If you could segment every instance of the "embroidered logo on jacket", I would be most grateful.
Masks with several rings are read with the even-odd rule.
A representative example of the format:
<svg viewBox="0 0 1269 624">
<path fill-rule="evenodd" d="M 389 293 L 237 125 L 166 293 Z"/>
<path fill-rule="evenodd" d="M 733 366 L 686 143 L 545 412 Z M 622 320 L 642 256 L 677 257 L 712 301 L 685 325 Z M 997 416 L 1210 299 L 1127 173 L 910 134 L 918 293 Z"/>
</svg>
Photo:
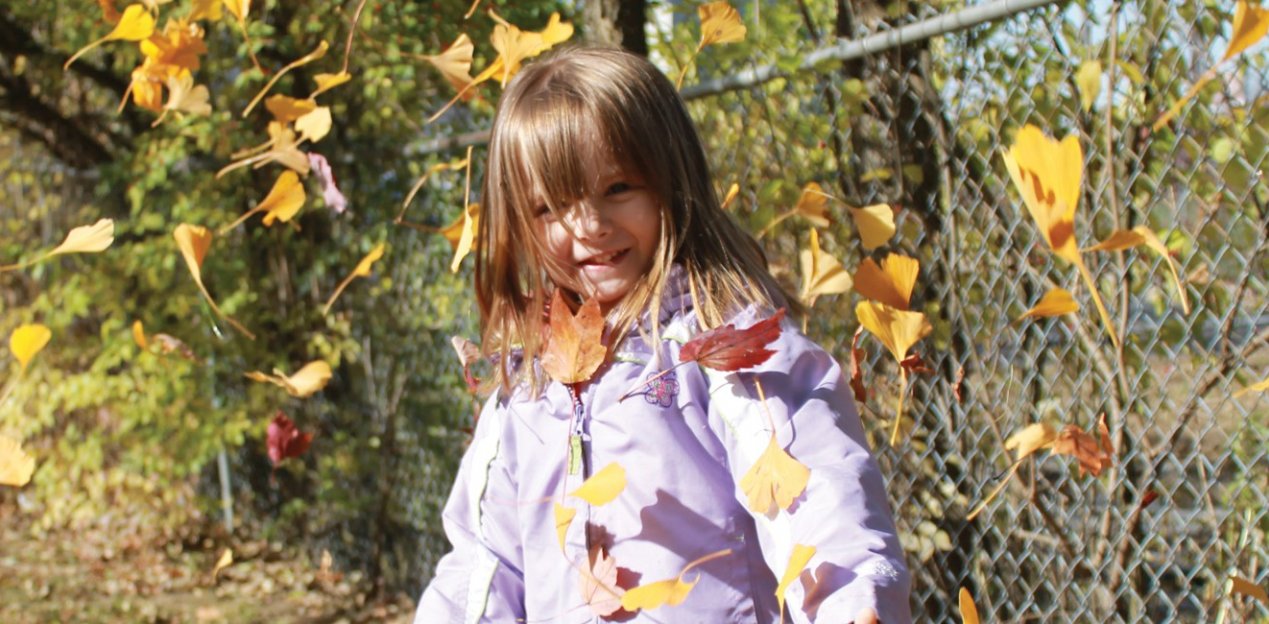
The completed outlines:
<svg viewBox="0 0 1269 624">
<path fill-rule="evenodd" d="M 668 407 L 673 404 L 679 390 L 679 386 L 675 372 L 671 372 L 648 383 L 646 387 L 641 394 L 649 404 Z M 650 373 L 649 378 L 659 373 Z"/>
</svg>

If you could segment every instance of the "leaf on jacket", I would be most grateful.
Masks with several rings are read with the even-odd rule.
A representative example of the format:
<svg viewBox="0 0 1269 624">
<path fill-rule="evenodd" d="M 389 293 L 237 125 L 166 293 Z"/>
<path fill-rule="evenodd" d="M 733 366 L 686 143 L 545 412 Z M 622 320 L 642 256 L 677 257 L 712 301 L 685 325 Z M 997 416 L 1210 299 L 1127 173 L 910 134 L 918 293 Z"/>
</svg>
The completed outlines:
<svg viewBox="0 0 1269 624">
<path fill-rule="evenodd" d="M 684 577 L 692 568 L 717 558 L 732 554 L 732 549 L 725 549 L 704 556 L 687 564 L 676 578 L 662 580 L 642 585 L 626 591 L 621 600 L 622 609 L 632 612 L 640 609 L 651 610 L 666 605 L 674 606 L 682 603 L 699 580 L 699 576 L 691 581 L 684 581 Z"/>
<path fill-rule="evenodd" d="M 767 447 L 741 479 L 740 486 L 748 500 L 748 509 L 753 512 L 763 514 L 773 519 L 779 510 L 787 509 L 804 490 L 809 479 L 810 470 L 786 452 L 779 444 L 774 433 Z"/>
<path fill-rule="evenodd" d="M 273 376 L 257 371 L 253 371 L 244 375 L 254 381 L 274 384 L 284 388 L 292 397 L 303 398 L 311 395 L 322 389 L 328 382 L 332 375 L 331 367 L 324 360 L 317 360 L 308 363 L 293 375 L 288 376 L 280 370 L 275 369 Z"/>
<path fill-rule="evenodd" d="M 301 432 L 283 412 L 278 411 L 268 427 L 266 440 L 268 456 L 275 467 L 287 458 L 298 457 L 308 449 L 314 434 Z"/>
<path fill-rule="evenodd" d="M 626 487 L 626 470 L 619 464 L 615 462 L 609 464 L 594 474 L 569 494 L 582 499 L 594 506 L 601 506 L 614 500 Z"/>
<path fill-rule="evenodd" d="M 685 344 L 679 352 L 679 363 L 694 362 L 718 371 L 730 372 L 757 366 L 776 353 L 766 347 L 780 336 L 780 323 L 786 311 L 782 307 L 770 317 L 739 331 L 731 324 L 711 330 L 697 336 Z"/>
<path fill-rule="evenodd" d="M 35 460 L 21 448 L 21 443 L 17 440 L 4 435 L 0 433 L 0 485 L 7 485 L 20 488 L 26 485 L 30 480 L 35 467 Z"/>
<path fill-rule="evenodd" d="M 816 551 L 816 547 L 799 544 L 795 544 L 792 550 L 788 564 L 775 591 L 779 606 L 781 624 L 784 620 L 785 593 L 793 581 L 797 579 L 805 568 Z"/>
<path fill-rule="evenodd" d="M 588 566 L 579 570 L 579 590 L 586 605 L 599 617 L 608 617 L 622 608 L 622 598 L 626 591 L 618 586 L 618 572 L 615 559 L 606 555 L 600 545 L 590 548 Z"/>
<path fill-rule="evenodd" d="M 608 351 L 602 342 L 604 323 L 598 302 L 593 298 L 585 302 L 579 309 L 576 315 L 572 314 L 563 298 L 561 291 L 557 289 L 553 296 L 550 311 L 550 335 L 541 359 L 542 367 L 551 378 L 563 384 L 586 382 L 602 364 Z"/>
<path fill-rule="evenodd" d="M 554 514 L 556 530 L 559 544 L 562 552 L 564 550 L 565 540 L 569 526 L 576 514 L 576 509 L 564 506 L 558 503 L 554 503 Z"/>
</svg>

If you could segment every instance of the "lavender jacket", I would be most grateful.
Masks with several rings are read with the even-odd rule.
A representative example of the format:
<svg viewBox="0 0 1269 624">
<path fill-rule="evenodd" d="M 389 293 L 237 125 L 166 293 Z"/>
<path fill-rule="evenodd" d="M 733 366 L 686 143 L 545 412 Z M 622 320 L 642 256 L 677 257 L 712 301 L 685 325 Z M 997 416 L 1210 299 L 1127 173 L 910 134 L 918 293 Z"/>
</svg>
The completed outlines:
<svg viewBox="0 0 1269 624">
<path fill-rule="evenodd" d="M 700 579 L 682 604 L 624 615 L 619 621 L 645 623 L 771 623 L 780 620 L 775 591 L 796 543 L 817 547 L 808 567 L 786 591 L 788 622 L 847 623 L 865 606 L 874 606 L 885 624 L 909 623 L 909 579 L 878 466 L 870 455 L 849 389 L 835 360 L 786 321 L 770 359 L 754 369 L 724 374 L 688 364 L 620 403 L 625 391 L 677 359 L 681 345 L 699 331 L 689 298 L 681 290 L 665 300 L 661 344 L 652 345 L 634 331 L 579 395 L 583 409 L 576 413 L 568 388 L 552 381 L 535 401 L 524 388 L 487 401 L 442 517 L 453 550 L 442 559 L 416 610 L 415 624 L 498 622 L 602 622 L 583 602 L 578 569 L 587 566 L 588 547 L 602 545 L 618 565 L 618 584 L 624 588 L 675 577 L 691 560 L 726 548 L 733 553 L 691 569 L 684 580 Z M 760 379 L 781 446 L 811 470 L 807 488 L 791 507 L 771 517 L 749 513 L 738 483 L 770 441 L 769 419 L 754 391 L 753 377 Z M 627 471 L 627 486 L 612 503 L 593 507 L 571 495 L 562 502 L 577 509 L 561 552 L 551 503 L 613 461 Z M 584 441 L 577 473 L 570 474 L 568 442 L 575 431 Z M 743 328 L 766 316 L 750 308 L 733 321 Z"/>
</svg>

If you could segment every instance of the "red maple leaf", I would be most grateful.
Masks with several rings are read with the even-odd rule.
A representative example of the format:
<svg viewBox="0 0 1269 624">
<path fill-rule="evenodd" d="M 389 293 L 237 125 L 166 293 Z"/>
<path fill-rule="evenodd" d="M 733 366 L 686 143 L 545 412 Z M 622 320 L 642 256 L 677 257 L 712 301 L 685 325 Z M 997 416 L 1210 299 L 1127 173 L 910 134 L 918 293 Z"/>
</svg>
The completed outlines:
<svg viewBox="0 0 1269 624">
<path fill-rule="evenodd" d="M 780 322 L 784 317 L 785 309 L 781 308 L 770 317 L 742 330 L 738 330 L 730 324 L 706 332 L 692 339 L 683 346 L 679 354 L 680 363 L 695 362 L 715 370 L 729 372 L 760 365 L 776 353 L 766 347 L 780 335 Z"/>
<path fill-rule="evenodd" d="M 275 467 L 285 459 L 302 455 L 309 447 L 313 434 L 301 432 L 285 414 L 279 410 L 268 427 L 267 436 L 267 448 L 270 459 Z"/>
</svg>

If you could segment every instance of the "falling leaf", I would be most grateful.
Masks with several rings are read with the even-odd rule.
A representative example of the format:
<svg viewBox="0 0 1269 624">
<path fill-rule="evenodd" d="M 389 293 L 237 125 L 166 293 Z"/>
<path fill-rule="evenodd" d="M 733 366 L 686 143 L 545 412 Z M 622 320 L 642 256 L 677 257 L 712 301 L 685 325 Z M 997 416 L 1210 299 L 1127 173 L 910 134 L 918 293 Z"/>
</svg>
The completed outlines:
<svg viewBox="0 0 1269 624">
<path fill-rule="evenodd" d="M 265 107 L 277 122 L 284 124 L 294 121 L 307 114 L 317 109 L 317 103 L 311 99 L 297 99 L 285 95 L 277 94 L 265 99 Z"/>
<path fill-rule="evenodd" d="M 92 225 L 73 228 L 62 243 L 47 254 L 48 258 L 59 254 L 76 253 L 94 253 L 102 251 L 110 247 L 114 239 L 114 223 L 112 219 L 102 218 Z"/>
<path fill-rule="evenodd" d="M 456 273 L 462 261 L 472 251 L 475 241 L 475 235 L 478 227 L 480 210 L 480 204 L 467 204 L 462 217 L 461 227 L 457 228 L 457 240 L 455 241 L 453 236 L 455 232 L 451 225 L 442 232 L 454 247 L 454 256 L 451 262 L 450 271 Z"/>
<path fill-rule="evenodd" d="M 788 564 L 775 591 L 775 595 L 778 601 L 782 624 L 784 615 L 785 595 L 787 589 L 806 567 L 816 551 L 816 547 L 799 544 L 793 546 Z"/>
<path fill-rule="evenodd" d="M 701 31 L 701 38 L 698 49 L 713 44 L 731 43 L 743 41 L 746 35 L 746 28 L 741 21 L 738 11 L 725 1 L 718 1 L 702 5 L 698 9 L 698 15 L 702 24 Z"/>
<path fill-rule="evenodd" d="M 155 33 L 139 43 L 139 49 L 153 69 L 169 78 L 190 75 L 201 67 L 200 57 L 208 52 L 204 39 L 204 33 L 201 27 L 187 19 L 172 19 L 167 22 L 162 33 Z"/>
<path fill-rule="evenodd" d="M 1019 319 L 1058 316 L 1075 312 L 1079 310 L 1079 305 L 1067 290 L 1060 288 L 1051 288 L 1036 305 L 1025 312 Z"/>
<path fill-rule="evenodd" d="M 1138 246 L 1143 244 L 1163 257 L 1167 263 L 1172 277 L 1173 283 L 1181 300 L 1184 311 L 1187 315 L 1190 311 L 1188 295 L 1181 279 L 1175 262 L 1168 248 L 1151 229 L 1145 226 L 1137 226 L 1130 230 L 1117 230 L 1111 233 L 1106 239 L 1084 251 L 1120 251 Z"/>
<path fill-rule="evenodd" d="M 243 22 L 247 19 L 250 9 L 251 0 L 223 0 L 224 6 L 237 21 Z"/>
<path fill-rule="evenodd" d="M 187 73 L 183 73 L 178 77 L 168 77 L 167 82 L 169 97 L 164 107 L 164 114 L 170 111 L 180 112 L 195 115 L 209 115 L 212 109 L 209 102 L 209 91 L 205 85 L 193 85 L 192 76 Z M 163 118 L 162 116 L 151 125 L 156 127 Z"/>
<path fill-rule="evenodd" d="M 157 333 L 152 336 L 154 341 L 158 346 L 160 355 L 167 355 L 175 352 L 182 358 L 192 362 L 198 363 L 200 360 L 190 347 L 177 338 L 165 333 Z"/>
<path fill-rule="evenodd" d="M 854 222 L 860 237 L 863 248 L 867 251 L 871 251 L 887 243 L 894 235 L 896 231 L 893 208 L 887 204 L 874 204 L 861 208 L 849 208 L 849 212 Z"/>
<path fill-rule="evenodd" d="M 1233 394 L 1233 398 L 1238 398 L 1247 394 L 1269 390 L 1269 378 L 1268 378 L 1252 385 L 1243 388 Z"/>
<path fill-rule="evenodd" d="M 1082 64 L 1076 74 L 1075 81 L 1078 88 L 1082 109 L 1086 112 L 1090 111 L 1100 92 L 1101 85 L 1102 69 L 1101 63 L 1097 60 L 1089 60 Z"/>
<path fill-rule="evenodd" d="M 614 500 L 626 487 L 626 470 L 619 464 L 614 462 L 609 464 L 586 480 L 583 484 L 568 494 L 582 499 L 594 506 L 602 506 Z"/>
<path fill-rule="evenodd" d="M 779 510 L 787 509 L 804 490 L 809 479 L 810 470 L 787 453 L 779 444 L 774 433 L 766 448 L 738 483 L 748 499 L 748 508 L 751 512 L 763 514 L 770 518 L 774 518 Z"/>
<path fill-rule="evenodd" d="M 330 107 L 322 106 L 302 116 L 295 121 L 294 127 L 299 133 L 302 140 L 307 140 L 311 143 L 316 143 L 326 136 L 333 126 Z"/>
<path fill-rule="evenodd" d="M 341 214 L 347 210 L 347 200 L 338 187 L 335 177 L 327 159 L 321 154 L 314 152 L 307 152 L 310 165 L 310 169 L 314 174 L 322 190 L 324 203 L 336 214 Z"/>
<path fill-rule="evenodd" d="M 318 87 L 309 95 L 309 99 L 315 99 L 318 95 L 350 81 L 352 76 L 346 71 L 342 71 L 337 73 L 319 73 L 314 76 L 314 81 Z"/>
<path fill-rule="evenodd" d="M 63 69 L 66 70 L 81 55 L 105 42 L 116 40 L 131 41 L 140 41 L 149 37 L 153 34 L 155 26 L 155 18 L 140 4 L 132 4 L 125 8 L 119 20 L 110 33 L 80 49 L 65 62 Z"/>
<path fill-rule="evenodd" d="M 468 339 L 458 336 L 451 336 L 451 345 L 458 357 L 463 370 L 464 379 L 469 392 L 474 395 L 479 391 L 479 381 L 471 374 L 471 365 L 480 359 L 480 347 Z"/>
<path fill-rule="evenodd" d="M 1256 599 L 1266 606 L 1269 606 L 1269 596 L 1263 588 L 1251 581 L 1238 576 L 1232 576 L 1229 591 L 1231 596 L 1242 595 L 1248 596 Z"/>
<path fill-rule="evenodd" d="M 959 607 L 962 619 L 962 624 L 979 624 L 980 620 L 976 607 L 972 597 L 966 588 L 961 587 L 959 591 Z"/>
<path fill-rule="evenodd" d="M 329 49 L 329 44 L 323 39 L 315 50 L 304 56 L 286 65 L 274 75 L 271 79 L 257 94 L 243 111 L 241 115 L 244 119 L 284 74 L 296 68 L 300 67 L 323 57 Z M 227 3 L 234 2 L 238 0 L 226 0 Z M 247 0 L 243 0 L 244 8 Z"/>
<path fill-rule="evenodd" d="M 246 377 L 258 382 L 272 383 L 285 389 L 289 395 L 299 398 L 303 398 L 311 395 L 322 389 L 328 382 L 333 374 L 329 364 L 322 360 L 315 360 L 307 364 L 294 374 L 290 376 L 285 375 L 282 371 L 275 369 L 272 376 L 258 371 L 253 371 L 245 374 Z"/>
<path fill-rule="evenodd" d="M 273 121 L 268 124 L 269 140 L 259 146 L 235 153 L 232 157 L 240 159 L 227 165 L 217 172 L 216 177 L 221 177 L 231 171 L 251 165 L 258 168 L 274 161 L 301 174 L 307 174 L 309 170 L 309 161 L 307 155 L 298 148 L 299 139 L 289 125 Z"/>
<path fill-rule="evenodd" d="M 967 517 L 967 521 L 972 521 L 1007 485 L 1016 473 L 1021 465 L 1022 460 L 1030 456 L 1039 450 L 1050 446 L 1057 438 L 1058 434 L 1048 423 L 1034 423 L 1007 438 L 1004 445 L 1005 450 L 1014 450 L 1015 458 L 1009 471 L 996 487 L 973 509 Z"/>
<path fill-rule="evenodd" d="M 554 514 L 556 530 L 559 544 L 562 552 L 564 549 L 566 536 L 569 526 L 576 514 L 576 509 L 564 506 L 558 503 L 554 503 Z"/>
<path fill-rule="evenodd" d="M 302 207 L 306 199 L 306 194 L 303 186 L 300 182 L 297 174 L 291 170 L 282 172 L 265 198 L 256 206 L 242 215 L 231 223 L 221 228 L 219 233 L 223 234 L 239 225 L 255 214 L 265 212 L 263 222 L 266 227 L 271 226 L 274 221 L 289 222 L 298 212 Z"/>
<path fill-rule="evenodd" d="M 803 187 L 798 201 L 793 208 L 777 216 L 760 231 L 757 236 L 761 238 L 778 224 L 787 219 L 794 216 L 800 216 L 808 220 L 813 226 L 822 228 L 827 227 L 832 223 L 827 209 L 829 197 L 817 182 L 809 182 Z"/>
<path fill-rule="evenodd" d="M 301 432 L 287 416 L 281 411 L 277 411 L 274 418 L 268 426 L 266 440 L 268 456 L 275 467 L 286 459 L 300 456 L 309 448 L 313 434 Z"/>
<path fill-rule="evenodd" d="M 149 344 L 145 333 L 143 324 L 141 320 L 135 320 L 131 327 L 132 334 L 134 341 L 140 349 L 144 351 L 148 349 Z"/>
<path fill-rule="evenodd" d="M 908 310 L 911 296 L 919 271 L 919 260 L 892 253 L 885 258 L 880 266 L 870 258 L 865 258 L 857 268 L 854 278 L 854 288 L 860 295 L 877 302 L 885 304 L 899 310 Z"/>
<path fill-rule="evenodd" d="M 205 19 L 213 21 L 221 20 L 223 14 L 222 11 L 224 4 L 223 0 L 192 0 L 193 8 L 189 17 L 190 20 L 196 20 Z"/>
<path fill-rule="evenodd" d="M 757 322 L 744 330 L 737 330 L 732 323 L 701 334 L 684 344 L 679 353 L 679 363 L 694 362 L 717 371 L 730 372 L 753 367 L 763 363 L 774 354 L 767 346 L 778 338 L 781 332 L 780 323 L 785 313 L 784 308 L 780 308 L 771 317 Z"/>
<path fill-rule="evenodd" d="M 836 258 L 820 249 L 817 230 L 811 228 L 809 249 L 800 250 L 800 260 L 803 279 L 799 297 L 808 307 L 812 307 L 819 296 L 844 293 L 850 290 L 853 282 L 850 275 Z"/>
<path fill-rule="evenodd" d="M 1269 32 L 1269 9 L 1254 5 L 1246 0 L 1239 0 L 1236 6 L 1229 46 L 1222 58 L 1222 63 L 1240 53 L 1256 43 Z"/>
<path fill-rule="evenodd" d="M 723 200 L 720 205 L 720 210 L 727 210 L 739 194 L 739 185 L 736 183 L 732 183 L 729 188 Z"/>
<path fill-rule="evenodd" d="M 563 384 L 579 383 L 588 380 L 603 362 L 608 351 L 602 341 L 604 322 L 597 299 L 589 299 L 579 309 L 576 315 L 571 313 L 560 290 L 556 288 L 550 307 L 549 338 L 541 359 L 542 369 L 553 379 Z"/>
<path fill-rule="evenodd" d="M 414 197 L 432 175 L 441 171 L 448 170 L 464 170 L 468 165 L 469 161 L 465 158 L 451 161 L 433 164 L 424 173 L 415 183 L 403 201 L 401 209 L 395 220 L 396 223 L 405 223 L 404 218 L 405 211 Z M 464 217 L 460 216 L 458 222 L 461 228 L 461 222 Z M 449 227 L 455 227 L 452 223 Z"/>
<path fill-rule="evenodd" d="M 889 305 L 872 301 L 858 302 L 856 309 L 856 315 L 862 326 L 879 339 L 891 353 L 897 363 L 903 361 L 907 356 L 908 351 L 913 345 L 931 332 L 932 327 L 923 313 L 899 309 Z M 859 282 L 857 277 L 856 286 L 858 291 Z"/>
<path fill-rule="evenodd" d="M 9 346 L 11 352 L 20 365 L 20 370 L 24 373 L 31 359 L 47 345 L 51 338 L 51 331 L 43 324 L 23 324 L 14 329 L 10 335 Z"/>
<path fill-rule="evenodd" d="M 699 558 L 687 564 L 676 578 L 657 581 L 628 590 L 622 597 L 621 606 L 627 611 L 633 612 L 640 609 L 651 610 L 666 605 L 674 606 L 682 603 L 699 580 L 699 576 L 691 582 L 686 582 L 682 579 L 692 568 L 717 558 L 732 554 L 732 549 L 725 549 Z"/>
<path fill-rule="evenodd" d="M 464 32 L 447 48 L 438 55 L 426 56 L 426 58 L 458 92 L 463 92 L 474 80 L 470 74 L 474 47 L 469 37 Z M 474 94 L 468 90 L 464 99 L 470 99 Z"/>
<path fill-rule="evenodd" d="M 231 548 L 226 548 L 217 561 L 213 569 L 213 583 L 218 578 L 218 574 L 233 563 L 233 557 Z"/>
<path fill-rule="evenodd" d="M 1048 137 L 1038 127 L 1028 124 L 1017 133 L 1014 144 L 1004 156 L 1006 167 L 1015 186 L 1019 191 L 1030 214 L 1039 228 L 1044 239 L 1056 255 L 1075 265 L 1088 286 L 1104 326 L 1113 343 L 1118 346 L 1119 340 L 1092 276 L 1083 262 L 1075 240 L 1074 219 L 1079 198 L 1083 168 L 1083 155 L 1077 136 L 1073 134 L 1059 142 Z"/>
<path fill-rule="evenodd" d="M 589 553 L 587 569 L 580 570 L 579 579 L 579 589 L 585 604 L 599 617 L 607 617 L 621 609 L 624 590 L 617 586 L 618 572 L 615 559 L 606 555 L 600 546 L 593 546 Z"/>
<path fill-rule="evenodd" d="M 358 277 L 369 277 L 373 264 L 383 257 L 386 249 L 386 243 L 379 243 L 365 256 L 361 259 L 354 269 L 336 288 L 326 303 L 323 309 L 323 315 L 326 315 L 335 301 L 353 280 Z"/>
<path fill-rule="evenodd" d="M 854 333 L 850 350 L 850 384 L 856 401 L 862 403 L 867 400 L 867 388 L 863 381 L 862 364 L 866 358 L 866 354 L 859 346 L 859 341 L 864 331 L 864 327 L 860 325 Z"/>
<path fill-rule="evenodd" d="M 20 442 L 0 433 L 0 485 L 6 485 L 20 488 L 29 483 L 35 467 L 35 460 L 22 449 Z"/>
</svg>

